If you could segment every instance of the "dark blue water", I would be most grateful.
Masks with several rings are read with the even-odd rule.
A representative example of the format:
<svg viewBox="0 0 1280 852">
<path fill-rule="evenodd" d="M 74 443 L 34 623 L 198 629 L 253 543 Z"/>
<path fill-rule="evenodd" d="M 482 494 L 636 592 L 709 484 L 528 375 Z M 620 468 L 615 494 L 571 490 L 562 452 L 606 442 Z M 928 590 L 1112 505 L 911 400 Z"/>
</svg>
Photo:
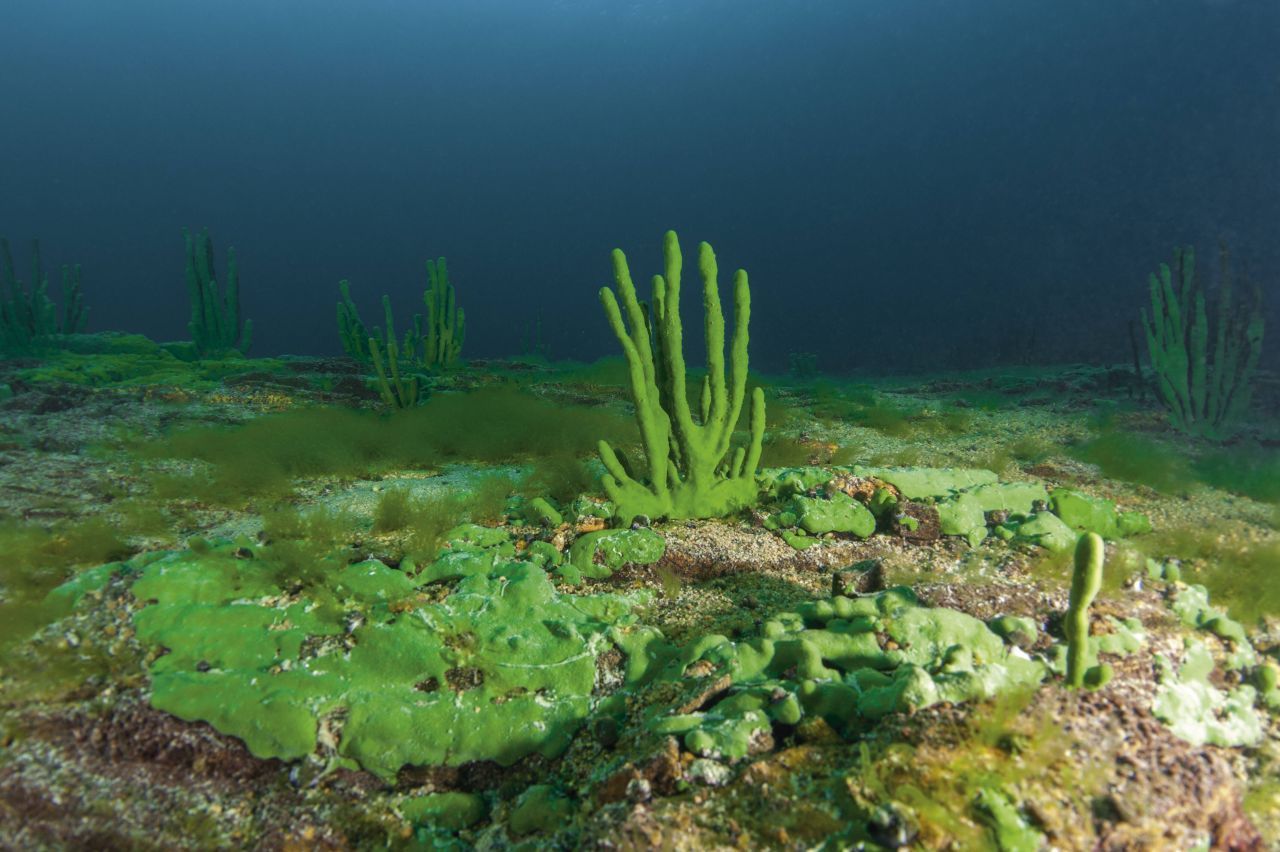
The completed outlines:
<svg viewBox="0 0 1280 852">
<path fill-rule="evenodd" d="M 256 326 L 254 354 L 338 352 L 333 311 L 337 280 L 348 277 L 368 317 L 385 291 L 408 313 L 424 287 L 423 259 L 446 254 L 470 323 L 467 356 L 514 354 L 521 329 L 540 311 L 553 356 L 588 358 L 616 352 L 594 294 L 609 278 L 609 249 L 623 246 L 639 275 L 659 271 L 662 231 L 713 243 L 725 268 L 747 267 L 754 287 L 753 363 L 779 369 L 790 351 L 815 351 L 824 369 L 894 369 L 1006 362 L 1127 359 L 1127 324 L 1145 298 L 1145 275 L 1181 241 L 1209 249 L 1225 238 L 1268 292 L 1274 328 L 1280 267 L 1280 5 L 1274 0 L 972 0 L 572 0 L 360 1 L 5 0 L 0 9 L 0 235 L 43 238 L 47 263 L 82 262 L 91 329 L 126 329 L 165 339 L 185 337 L 182 227 L 209 226 L 217 246 L 239 250 L 245 305 Z"/>
</svg>

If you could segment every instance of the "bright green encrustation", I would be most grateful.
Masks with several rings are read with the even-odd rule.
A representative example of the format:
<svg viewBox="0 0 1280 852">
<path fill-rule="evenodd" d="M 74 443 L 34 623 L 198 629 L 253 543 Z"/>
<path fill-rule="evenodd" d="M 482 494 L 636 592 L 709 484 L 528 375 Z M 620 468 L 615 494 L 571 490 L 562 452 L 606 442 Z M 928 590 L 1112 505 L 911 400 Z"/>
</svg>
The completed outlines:
<svg viewBox="0 0 1280 852">
<path fill-rule="evenodd" d="M 1183 432 L 1215 439 L 1230 436 L 1248 410 L 1251 392 L 1250 383 L 1260 355 L 1264 329 L 1260 292 L 1255 292 L 1252 306 L 1233 303 L 1232 278 L 1224 249 L 1213 327 L 1213 344 L 1210 350 L 1210 325 L 1205 292 L 1196 275 L 1194 249 L 1175 247 L 1173 267 L 1163 263 L 1149 278 L 1151 313 L 1142 312 L 1150 359 L 1162 397 L 1174 426 Z"/>
<path fill-rule="evenodd" d="M 135 576 L 134 593 L 145 604 L 133 617 L 140 642 L 169 650 L 150 665 L 152 705 L 186 720 L 202 720 L 244 741 L 254 756 L 290 760 L 313 755 L 354 762 L 390 782 L 402 766 L 454 766 L 488 759 L 507 766 L 535 752 L 552 758 L 562 752 L 591 708 L 598 656 L 611 649 L 610 630 L 632 626 L 643 596 L 562 594 L 538 563 L 520 558 L 510 537 L 500 529 L 462 526 L 451 533 L 441 557 L 417 571 L 408 559 L 397 570 L 375 560 L 325 568 L 315 586 L 285 594 L 291 576 L 271 549 L 226 543 L 146 557 L 108 569 Z"/>
<path fill-rule="evenodd" d="M 39 351 L 61 335 L 78 333 L 83 330 L 86 314 L 80 289 L 80 265 L 62 267 L 62 286 L 63 304 L 61 313 L 48 295 L 48 281 L 43 269 L 38 241 L 32 241 L 32 279 L 29 287 L 17 278 L 8 240 L 0 237 L 0 354 L 19 355 Z"/>
<path fill-rule="evenodd" d="M 888 714 L 914 711 L 942 702 L 960 703 L 1036 686 L 1048 673 L 1044 664 L 1012 650 L 979 619 L 958 611 L 922 606 L 909 588 L 895 587 L 880 593 L 853 598 L 838 595 L 801 604 L 795 611 L 775 613 L 760 626 L 759 635 L 737 641 L 722 635 L 701 636 L 684 645 L 671 645 L 653 627 L 612 632 L 628 655 L 628 679 L 634 682 L 685 681 L 689 667 L 700 660 L 714 668 L 710 677 L 727 677 L 733 687 L 690 713 L 672 714 L 660 705 L 647 710 L 649 728 L 656 733 L 681 737 L 687 749 L 700 757 L 733 760 L 744 758 L 757 738 L 769 732 L 774 723 L 795 727 L 805 718 L 820 717 L 846 738 L 855 739 Z"/>
<path fill-rule="evenodd" d="M 623 348 L 629 371 L 631 394 L 648 466 L 647 477 L 639 477 L 623 456 L 602 440 L 598 449 L 608 472 L 603 481 L 623 523 L 641 515 L 651 518 L 704 518 L 724 516 L 753 504 L 757 498 L 756 472 L 760 458 L 765 422 L 764 394 L 758 387 L 752 393 L 749 442 L 728 457 L 731 439 L 747 391 L 750 294 L 746 271 L 739 269 L 734 278 L 734 325 L 727 379 L 725 360 L 725 324 L 718 291 L 716 257 L 705 241 L 699 247 L 699 270 L 703 279 L 704 323 L 707 352 L 707 374 L 703 381 L 700 400 L 700 422 L 695 422 L 689 402 L 679 306 L 681 287 L 682 257 L 676 233 L 668 231 L 664 239 L 665 275 L 654 275 L 650 305 L 639 302 L 624 253 L 613 250 L 615 281 L 623 306 L 610 288 L 601 288 L 600 298 L 610 325 Z"/>
<path fill-rule="evenodd" d="M 1100 685 L 1110 678 L 1110 668 L 1103 663 L 1093 670 L 1087 669 L 1089 629 L 1089 608 L 1101 587 L 1104 563 L 1104 542 L 1097 533 L 1087 532 L 1080 536 L 1076 547 L 1068 610 L 1064 624 L 1064 629 L 1068 640 L 1066 680 L 1069 686 L 1077 688 L 1085 686 L 1087 680 L 1092 685 Z"/>
<path fill-rule="evenodd" d="M 222 357 L 233 351 L 242 355 L 247 353 L 251 344 L 252 320 L 241 320 L 241 308 L 239 298 L 238 271 L 234 249 L 228 249 L 226 274 L 224 285 L 220 287 L 217 281 L 214 264 L 214 250 L 207 229 L 194 235 L 184 230 L 186 249 L 186 279 L 191 309 L 191 318 L 188 324 L 189 331 L 199 357 Z"/>
</svg>

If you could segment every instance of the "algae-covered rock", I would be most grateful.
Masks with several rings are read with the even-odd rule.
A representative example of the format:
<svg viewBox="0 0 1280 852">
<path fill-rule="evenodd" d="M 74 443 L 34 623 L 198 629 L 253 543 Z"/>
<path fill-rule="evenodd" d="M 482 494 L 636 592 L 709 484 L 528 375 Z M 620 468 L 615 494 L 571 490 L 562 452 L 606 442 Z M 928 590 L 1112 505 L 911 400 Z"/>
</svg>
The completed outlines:
<svg viewBox="0 0 1280 852">
<path fill-rule="evenodd" d="M 1042 486 L 1028 483 L 986 483 L 961 492 L 939 502 L 938 509 L 942 534 L 963 536 L 974 547 L 987 536 L 987 513 L 996 512 L 1030 515 L 1037 504 L 1047 501 L 1049 495 Z"/>
<path fill-rule="evenodd" d="M 760 471 L 757 477 L 758 482 L 762 490 L 776 497 L 781 498 L 810 491 L 830 481 L 839 471 L 835 468 L 812 466 L 779 468 L 769 468 Z"/>
<path fill-rule="evenodd" d="M 856 465 L 850 468 L 855 475 L 876 478 L 893 485 L 905 498 L 911 500 L 940 499 L 958 491 L 999 482 L 997 474 L 986 469 L 944 468 L 887 468 Z"/>
<path fill-rule="evenodd" d="M 1003 512 L 1026 515 L 1031 514 L 1037 504 L 1046 504 L 1050 498 L 1047 491 L 1042 485 L 1031 483 L 994 483 L 976 486 L 967 492 L 978 502 L 984 512 Z"/>
<path fill-rule="evenodd" d="M 1001 528 L 1010 532 L 1010 540 L 1017 542 L 1039 546 L 1055 553 L 1070 552 L 1076 545 L 1078 534 L 1051 512 L 1038 512 L 1023 520 L 1008 520 Z"/>
<path fill-rule="evenodd" d="M 1036 642 L 1039 632 L 1036 622 L 1030 618 L 1004 614 L 987 621 L 988 627 L 997 635 L 1014 645 L 1023 648 L 1029 648 Z"/>
<path fill-rule="evenodd" d="M 526 517 L 546 527 L 557 527 L 565 522 L 558 509 L 551 504 L 547 498 L 534 498 L 527 503 L 525 510 Z"/>
<path fill-rule="evenodd" d="M 977 546 L 986 538 L 987 530 L 985 513 L 979 500 L 970 494 L 962 494 L 937 504 L 941 532 L 945 535 L 957 535 L 965 538 L 971 546 Z"/>
<path fill-rule="evenodd" d="M 432 826 L 456 831 L 471 826 L 483 819 L 487 810 L 484 798 L 477 794 L 461 792 L 440 792 L 405 798 L 399 805 L 401 815 L 410 822 L 422 826 Z"/>
<path fill-rule="evenodd" d="M 665 551 L 665 541 L 659 534 L 648 528 L 619 530 L 601 530 L 580 536 L 569 550 L 569 565 L 562 566 L 559 573 L 570 583 L 579 583 L 583 578 L 602 579 L 608 578 L 616 570 L 627 564 L 651 564 L 660 560 Z"/>
<path fill-rule="evenodd" d="M 1077 531 L 1095 533 L 1108 540 L 1149 532 L 1151 528 L 1147 516 L 1134 512 L 1118 512 L 1113 501 L 1088 496 L 1067 488 L 1057 488 L 1050 495 L 1050 508 L 1068 526 Z"/>
<path fill-rule="evenodd" d="M 798 525 L 810 534 L 817 535 L 831 532 L 851 534 L 864 538 L 874 534 L 877 520 L 866 506 L 843 493 L 837 492 L 828 499 L 796 496 L 789 502 L 789 510 L 794 513 Z"/>
<path fill-rule="evenodd" d="M 541 784 L 531 786 L 523 793 L 510 813 L 508 824 L 509 832 L 517 837 L 539 832 L 552 833 L 562 827 L 571 819 L 574 808 L 572 800 L 557 791 L 550 785 Z"/>
</svg>

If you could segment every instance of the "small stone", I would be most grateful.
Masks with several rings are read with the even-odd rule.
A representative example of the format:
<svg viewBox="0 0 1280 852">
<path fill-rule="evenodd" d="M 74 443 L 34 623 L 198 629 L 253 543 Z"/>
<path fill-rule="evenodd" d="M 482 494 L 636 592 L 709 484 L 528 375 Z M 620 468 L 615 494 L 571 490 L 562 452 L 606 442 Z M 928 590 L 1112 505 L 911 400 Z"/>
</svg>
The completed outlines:
<svg viewBox="0 0 1280 852">
<path fill-rule="evenodd" d="M 731 769 L 723 763 L 710 759 L 702 758 L 694 761 L 685 772 L 688 780 L 714 787 L 722 786 L 728 782 L 732 774 Z"/>
<path fill-rule="evenodd" d="M 620 738 L 620 727 L 616 719 L 606 716 L 597 720 L 593 727 L 593 732 L 597 741 L 605 748 L 611 749 L 616 746 Z"/>
<path fill-rule="evenodd" d="M 649 781 L 641 776 L 633 779 L 627 784 L 626 795 L 627 799 L 633 803 L 639 803 L 648 802 L 652 797 L 652 787 Z"/>
<path fill-rule="evenodd" d="M 851 597 L 873 593 L 884 589 L 883 563 L 878 559 L 867 559 L 832 573 L 832 595 Z"/>
</svg>

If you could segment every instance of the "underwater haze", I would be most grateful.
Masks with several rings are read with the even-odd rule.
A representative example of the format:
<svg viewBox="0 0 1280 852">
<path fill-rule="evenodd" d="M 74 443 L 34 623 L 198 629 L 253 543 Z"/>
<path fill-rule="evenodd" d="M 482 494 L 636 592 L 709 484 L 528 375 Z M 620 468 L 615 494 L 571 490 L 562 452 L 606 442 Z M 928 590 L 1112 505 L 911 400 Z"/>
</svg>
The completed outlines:
<svg viewBox="0 0 1280 852">
<path fill-rule="evenodd" d="M 1280 850 L 1280 19 L 1275 0 L 0 0 L 0 628 L 0 850 L 858 850 L 862 852 Z"/>
<path fill-rule="evenodd" d="M 382 292 L 410 305 L 424 286 L 423 259 L 446 254 L 469 314 L 469 357 L 512 355 L 539 314 L 552 357 L 590 360 L 616 350 L 595 295 L 610 280 L 609 249 L 626 249 L 639 280 L 659 270 L 660 234 L 668 228 L 715 246 L 723 268 L 750 270 L 756 314 L 768 320 L 752 338 L 758 368 L 783 370 L 790 352 L 815 352 L 823 370 L 905 370 L 995 364 L 1129 361 L 1129 321 L 1146 301 L 1146 276 L 1175 244 L 1194 243 L 1209 257 L 1220 240 L 1265 293 L 1267 315 L 1276 318 L 1280 244 L 1280 5 L 1272 0 L 588 0 L 99 2 L 95 0 L 6 0 L 0 13 L 0 89 L 6 117 L 0 148 L 0 233 L 18 242 L 40 236 L 47 264 L 82 263 L 90 330 L 133 330 L 164 341 L 187 335 L 182 229 L 209 227 L 217 248 L 238 250 L 245 314 L 255 319 L 255 355 L 337 353 L 332 307 L 342 278 L 368 314 Z"/>
</svg>

